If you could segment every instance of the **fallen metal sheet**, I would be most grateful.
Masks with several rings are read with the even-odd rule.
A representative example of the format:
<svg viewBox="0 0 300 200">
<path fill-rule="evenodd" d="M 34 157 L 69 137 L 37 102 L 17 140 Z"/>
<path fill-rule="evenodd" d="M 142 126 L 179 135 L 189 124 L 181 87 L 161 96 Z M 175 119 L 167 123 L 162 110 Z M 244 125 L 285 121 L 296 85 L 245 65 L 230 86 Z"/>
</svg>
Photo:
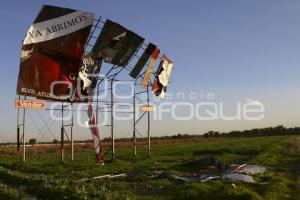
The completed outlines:
<svg viewBox="0 0 300 200">
<path fill-rule="evenodd" d="M 254 165 L 246 165 L 242 167 L 237 170 L 236 171 L 236 172 L 248 175 L 250 175 L 263 174 L 266 170 L 266 168 L 264 167 L 262 167 Z"/>
<path fill-rule="evenodd" d="M 242 164 L 240 165 L 235 164 L 227 165 L 213 157 L 207 157 L 201 159 L 189 161 L 190 162 L 185 163 L 185 165 L 194 165 L 202 167 L 205 166 L 209 166 L 214 165 L 218 170 L 225 172 L 221 174 L 224 174 L 221 176 L 216 175 L 198 174 L 193 174 L 190 176 L 185 176 L 171 175 L 166 172 L 162 171 L 154 171 L 152 172 L 150 177 L 155 178 L 168 178 L 184 182 L 200 182 L 202 183 L 207 182 L 211 180 L 223 178 L 251 183 L 258 183 L 253 179 L 253 175 L 259 174 L 263 174 L 266 170 L 266 168 L 255 165 Z M 228 170 L 224 171 L 225 167 Z"/>
<path fill-rule="evenodd" d="M 222 177 L 218 176 L 212 176 L 208 175 L 194 176 L 183 176 L 173 175 L 169 175 L 168 178 L 169 178 L 180 181 L 187 182 L 207 182 L 214 179 L 218 179 Z"/>
<path fill-rule="evenodd" d="M 170 175 L 169 177 L 175 180 L 183 181 L 184 182 L 188 182 L 193 181 L 193 179 L 185 177 L 183 177 L 175 175 Z"/>
<path fill-rule="evenodd" d="M 228 179 L 241 181 L 251 183 L 256 183 L 256 182 L 253 178 L 253 177 L 248 175 L 235 173 L 230 173 L 232 174 L 226 174 L 221 177 L 224 178 Z"/>
<path fill-rule="evenodd" d="M 247 164 L 246 163 L 241 165 L 232 164 L 230 167 L 232 171 L 235 172 L 242 168 L 246 166 Z M 232 169 L 233 169 L 234 170 L 232 170 Z"/>
<path fill-rule="evenodd" d="M 202 182 L 207 182 L 211 180 L 218 179 L 221 177 L 219 176 L 207 176 L 202 178 L 201 177 L 200 182 L 204 183 Z"/>
</svg>

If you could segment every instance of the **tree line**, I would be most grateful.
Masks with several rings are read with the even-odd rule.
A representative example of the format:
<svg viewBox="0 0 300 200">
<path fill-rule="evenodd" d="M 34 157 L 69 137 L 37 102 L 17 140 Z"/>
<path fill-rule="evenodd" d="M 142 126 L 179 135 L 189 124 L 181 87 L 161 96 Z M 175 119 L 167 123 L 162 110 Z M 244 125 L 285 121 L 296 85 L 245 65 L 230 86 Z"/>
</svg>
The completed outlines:
<svg viewBox="0 0 300 200">
<path fill-rule="evenodd" d="M 250 137 L 267 136 L 271 136 L 290 135 L 300 135 L 300 127 L 288 128 L 287 128 L 282 125 L 279 125 L 275 127 L 260 128 L 250 129 L 252 130 L 236 131 L 224 132 L 210 131 L 206 133 L 203 134 L 204 137 Z"/>
<path fill-rule="evenodd" d="M 225 137 L 250 137 L 269 136 L 292 135 L 300 135 L 300 127 L 288 128 L 287 128 L 282 125 L 279 125 L 275 127 L 259 128 L 257 128 L 249 130 L 237 131 L 224 132 L 212 131 L 207 132 L 203 134 L 186 134 L 188 133 L 183 134 L 181 133 L 169 136 L 161 136 L 151 137 L 151 140 L 158 140 L 181 139 L 189 139 L 198 138 Z M 118 138 L 114 140 L 116 141 L 114 142 L 128 142 L 132 141 L 132 138 Z M 48 142 L 37 142 L 40 144 L 56 144 L 56 145 L 60 143 L 60 141 L 56 139 L 52 140 L 54 141 Z M 90 140 L 79 140 L 73 142 L 75 143 L 93 143 L 93 140 L 89 139 Z M 36 139 L 32 138 L 25 144 L 31 144 L 32 146 L 37 143 Z M 6 143 L 0 143 L 0 146 L 11 145 L 17 144 L 12 142 L 8 142 Z M 100 141 L 105 142 L 110 142 L 112 138 L 108 137 L 104 138 Z M 147 138 L 137 138 L 137 141 L 143 141 L 147 140 Z M 64 142 L 69 143 L 69 140 Z"/>
</svg>

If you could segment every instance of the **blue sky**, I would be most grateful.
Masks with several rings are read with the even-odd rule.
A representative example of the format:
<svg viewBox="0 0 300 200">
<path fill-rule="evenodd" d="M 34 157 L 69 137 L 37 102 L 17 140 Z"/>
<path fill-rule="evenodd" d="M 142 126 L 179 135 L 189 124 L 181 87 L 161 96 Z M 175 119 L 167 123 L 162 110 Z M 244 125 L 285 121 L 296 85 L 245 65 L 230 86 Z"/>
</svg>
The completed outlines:
<svg viewBox="0 0 300 200">
<path fill-rule="evenodd" d="M 185 121 L 173 121 L 168 115 L 164 121 L 154 122 L 152 129 L 153 135 L 164 135 L 180 133 L 202 133 L 209 130 L 226 131 L 271 126 L 282 124 L 286 126 L 300 126 L 300 108 L 299 104 L 300 92 L 300 2 L 295 0 L 204 0 L 170 1 L 152 0 L 151 2 L 138 0 L 123 1 L 119 0 L 101 1 L 25 1 L 2 1 L 0 9 L 1 43 L 0 47 L 1 61 L 0 88 L 1 92 L 0 101 L 0 141 L 14 140 L 16 133 L 16 111 L 14 107 L 15 92 L 19 65 L 19 57 L 22 39 L 43 4 L 47 4 L 89 11 L 105 18 L 109 18 L 133 30 L 150 41 L 158 45 L 174 62 L 174 69 L 169 87 L 169 93 L 184 92 L 192 92 L 203 93 L 214 92 L 216 96 L 215 102 L 223 102 L 226 106 L 226 112 L 235 113 L 235 104 L 249 99 L 258 100 L 265 105 L 265 118 L 260 121 L 225 121 L 219 120 L 209 121 L 200 121 L 196 119 Z M 78 138 L 91 137 L 87 129 L 85 136 L 82 132 Z M 190 101 L 194 104 L 201 99 Z"/>
</svg>

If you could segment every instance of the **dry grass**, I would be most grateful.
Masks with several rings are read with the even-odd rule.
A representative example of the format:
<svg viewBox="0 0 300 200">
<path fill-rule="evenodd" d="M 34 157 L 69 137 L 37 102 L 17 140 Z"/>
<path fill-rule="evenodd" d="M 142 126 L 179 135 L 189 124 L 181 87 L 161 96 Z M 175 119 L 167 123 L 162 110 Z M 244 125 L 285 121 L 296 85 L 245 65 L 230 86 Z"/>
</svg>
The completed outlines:
<svg viewBox="0 0 300 200">
<path fill-rule="evenodd" d="M 300 157 L 300 137 L 294 137 L 290 142 L 291 144 L 291 148 L 292 146 L 291 150 L 292 152 L 290 153 L 297 155 L 299 155 Z"/>
<path fill-rule="evenodd" d="M 193 144 L 197 143 L 197 144 L 213 142 L 218 141 L 220 141 L 235 140 L 239 138 L 220 137 L 218 138 L 184 138 L 178 139 L 180 138 L 170 139 L 158 139 L 156 138 L 151 140 L 151 145 L 172 144 Z M 51 153 L 60 152 L 60 143 L 56 144 L 44 144 L 26 145 L 26 151 L 31 154 L 36 155 L 36 154 Z M 0 147 L 0 154 L 5 155 L 17 155 L 17 149 L 16 145 L 6 145 L 8 146 L 4 146 Z M 77 152 L 85 151 L 85 150 L 94 148 L 92 143 L 75 143 L 74 146 L 74 150 Z M 132 141 L 125 141 L 127 142 L 121 141 L 123 142 L 116 141 L 115 144 L 115 148 L 126 147 L 132 147 L 133 145 Z M 137 145 L 142 146 L 144 146 L 148 144 L 147 139 L 140 139 L 137 141 Z M 110 144 L 109 142 L 105 142 L 103 143 L 102 143 L 104 147 L 104 151 L 110 148 Z M 64 148 L 66 151 L 70 151 L 71 147 L 70 143 L 65 143 Z M 20 154 L 22 154 L 23 150 L 23 148 L 21 144 L 20 150 Z M 298 142 L 300 143 L 300 139 Z"/>
</svg>

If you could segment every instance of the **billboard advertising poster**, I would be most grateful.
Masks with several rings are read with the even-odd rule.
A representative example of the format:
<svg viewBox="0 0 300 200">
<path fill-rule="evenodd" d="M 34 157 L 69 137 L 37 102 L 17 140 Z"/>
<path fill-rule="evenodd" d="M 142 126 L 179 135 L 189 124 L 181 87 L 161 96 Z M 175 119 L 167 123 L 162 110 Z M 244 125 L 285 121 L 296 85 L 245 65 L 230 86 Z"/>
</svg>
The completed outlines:
<svg viewBox="0 0 300 200">
<path fill-rule="evenodd" d="M 82 57 L 84 53 L 84 46 L 89 35 L 94 18 L 94 14 L 88 12 L 75 10 L 71 9 L 45 5 L 41 9 L 33 23 L 30 27 L 24 39 L 21 51 L 20 67 L 19 72 L 17 88 L 17 94 L 31 96 L 44 99 L 63 101 L 70 101 L 74 92 L 74 88 L 76 87 L 79 70 L 82 66 Z"/>
<path fill-rule="evenodd" d="M 153 72 L 155 63 L 159 55 L 160 51 L 160 49 L 156 48 L 152 54 L 150 60 L 149 64 L 144 76 L 141 86 L 142 87 L 144 88 L 145 87 L 148 85 L 148 81 L 149 81 Z"/>
<path fill-rule="evenodd" d="M 114 22 L 110 20 L 106 20 L 103 28 L 91 52 L 92 52 L 93 57 L 103 59 L 105 62 L 120 66 L 126 66 L 134 54 L 143 42 L 144 38 L 141 37 L 135 33 L 125 28 L 119 24 Z"/>
<path fill-rule="evenodd" d="M 157 96 L 164 98 L 165 94 L 167 90 L 167 86 L 169 81 L 169 78 L 171 74 L 173 67 L 173 63 L 167 56 L 163 55 L 160 65 L 158 69 L 152 86 L 152 90 L 155 94 Z"/>
<path fill-rule="evenodd" d="M 80 90 L 80 94 L 79 92 L 76 93 L 76 97 L 79 101 L 84 102 L 91 101 L 93 97 L 95 89 L 97 85 L 98 76 L 102 65 L 102 60 L 94 59 L 93 58 L 90 53 L 85 53 L 83 57 L 83 62 L 82 66 L 79 71 L 79 78 L 80 82 L 79 86 Z"/>
<path fill-rule="evenodd" d="M 144 67 L 146 63 L 149 59 L 154 51 L 155 51 L 156 47 L 154 44 L 150 43 L 149 43 L 146 49 L 136 64 L 132 70 L 130 74 L 131 77 L 136 78 L 137 78 L 137 77 Z"/>
</svg>

